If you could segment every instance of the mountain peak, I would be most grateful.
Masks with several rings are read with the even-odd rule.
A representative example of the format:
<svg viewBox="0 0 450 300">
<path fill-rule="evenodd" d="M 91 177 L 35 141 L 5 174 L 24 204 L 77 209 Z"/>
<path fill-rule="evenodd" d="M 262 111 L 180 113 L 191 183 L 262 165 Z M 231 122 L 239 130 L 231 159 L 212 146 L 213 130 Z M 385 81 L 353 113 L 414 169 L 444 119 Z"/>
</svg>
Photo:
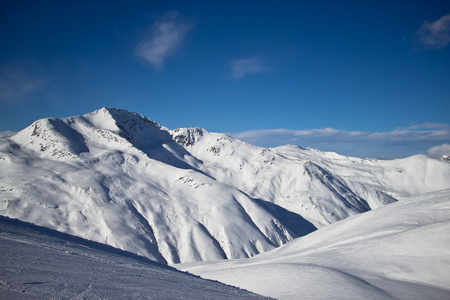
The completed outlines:
<svg viewBox="0 0 450 300">
<path fill-rule="evenodd" d="M 355 214 L 393 202 L 399 197 L 432 191 L 449 187 L 450 164 L 423 156 L 406 160 L 379 162 L 363 161 L 291 146 L 266 149 L 250 145 L 220 133 L 211 133 L 201 128 L 183 128 L 170 130 L 135 112 L 106 107 L 85 115 L 66 118 L 51 118 L 39 120 L 14 136 L 3 140 L 0 149 L 0 213 L 100 242 L 106 241 L 110 244 L 164 263 L 173 263 L 230 258 L 244 258 L 272 249 L 308 232 Z"/>
<path fill-rule="evenodd" d="M 142 142 L 149 139 L 150 136 L 153 141 L 166 141 L 171 138 L 167 131 L 168 130 L 149 118 L 138 113 L 116 108 L 108 107 L 110 108 L 105 107 L 83 116 L 91 122 L 94 127 L 104 129 L 110 131 L 119 135 L 132 143 L 137 142 Z"/>
<path fill-rule="evenodd" d="M 141 128 L 147 126 L 145 125 L 151 124 L 156 127 L 161 128 L 161 126 L 149 118 L 142 115 L 138 113 L 116 108 L 111 108 L 104 107 L 100 109 L 87 114 L 85 117 L 91 120 L 91 121 L 95 126 L 113 131 L 121 130 L 125 130 L 127 132 L 133 131 L 137 131 Z"/>
</svg>

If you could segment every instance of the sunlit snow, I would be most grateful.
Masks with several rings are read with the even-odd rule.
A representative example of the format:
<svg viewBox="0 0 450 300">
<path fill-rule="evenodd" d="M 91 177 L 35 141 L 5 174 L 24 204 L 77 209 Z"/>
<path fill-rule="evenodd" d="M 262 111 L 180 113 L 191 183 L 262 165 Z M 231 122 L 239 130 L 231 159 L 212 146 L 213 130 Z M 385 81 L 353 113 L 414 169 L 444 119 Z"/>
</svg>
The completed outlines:
<svg viewBox="0 0 450 300">
<path fill-rule="evenodd" d="M 274 148 L 257 147 L 220 133 L 212 133 L 200 128 L 168 129 L 137 113 L 111 108 L 103 108 L 88 114 L 63 119 L 51 118 L 39 120 L 16 134 L 0 137 L 0 215 L 18 219 L 127 251 L 163 264 L 171 265 L 210 261 L 233 259 L 245 259 L 267 252 L 248 262 L 257 262 L 254 270 L 246 266 L 238 269 L 243 274 L 234 276 L 245 285 L 253 280 L 249 274 L 266 274 L 247 287 L 270 296 L 291 296 L 300 294 L 299 286 L 307 290 L 314 288 L 313 282 L 322 278 L 334 286 L 354 282 L 348 287 L 366 297 L 369 290 L 376 297 L 398 297 L 394 290 L 409 289 L 405 282 L 414 282 L 418 278 L 415 274 L 410 281 L 404 276 L 405 270 L 427 265 L 401 257 L 399 270 L 384 269 L 376 270 L 380 265 L 371 261 L 390 261 L 385 254 L 376 254 L 381 245 L 376 242 L 379 235 L 383 239 L 389 237 L 389 226 L 400 226 L 409 220 L 396 210 L 407 211 L 414 208 L 412 198 L 450 188 L 450 165 L 448 161 L 421 155 L 395 160 L 362 159 L 291 145 Z M 354 241 L 368 239 L 366 243 L 344 253 L 335 250 L 346 244 L 348 233 Z M 440 253 L 428 270 L 440 267 L 436 274 L 447 275 L 445 255 Z M 291 255 L 299 259 L 280 264 L 286 257 L 274 255 L 295 247 L 303 245 Z M 270 286 L 263 281 L 270 278 L 281 285 L 285 277 L 287 283 L 274 295 Z M 424 279 L 422 283 L 448 289 L 450 283 Z M 415 222 L 422 226 L 435 211 L 424 207 L 424 217 Z M 398 222 L 382 228 L 376 227 L 392 214 Z M 327 233 L 365 219 L 360 225 L 334 232 L 331 237 L 323 238 Z M 273 274 L 266 275 L 268 263 L 263 257 L 274 261 Z M 361 267 L 349 272 L 342 266 L 351 266 L 355 258 Z M 293 287 L 292 276 L 310 276 Z M 386 288 L 384 284 L 394 284 L 398 272 L 401 284 Z M 205 275 L 215 277 L 217 272 L 205 267 Z M 317 258 L 309 255 L 321 251 L 332 251 Z M 236 280 L 224 270 L 222 280 Z M 382 288 L 371 276 L 381 277 Z M 446 240 L 436 246 L 449 248 Z M 363 253 L 361 257 L 353 255 L 354 251 Z M 269 290 L 259 290 L 263 284 Z M 326 246 L 336 239 L 334 246 Z M 445 201 L 449 194 L 442 194 Z M 328 297 L 322 293 L 318 297 Z"/>
<path fill-rule="evenodd" d="M 367 213 L 352 217 L 328 226 L 277 249 L 246 260 L 231 260 L 223 262 L 209 262 L 185 264 L 178 267 L 202 276 L 245 288 L 262 294 L 282 299 L 450 299 L 450 189 L 398 202 Z"/>
</svg>

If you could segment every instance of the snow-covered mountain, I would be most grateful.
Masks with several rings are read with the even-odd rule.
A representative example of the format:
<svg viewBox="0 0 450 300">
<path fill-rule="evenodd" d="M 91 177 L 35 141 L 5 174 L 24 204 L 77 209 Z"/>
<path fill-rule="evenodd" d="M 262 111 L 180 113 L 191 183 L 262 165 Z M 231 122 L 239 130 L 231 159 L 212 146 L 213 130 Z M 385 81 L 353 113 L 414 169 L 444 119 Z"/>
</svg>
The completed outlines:
<svg viewBox="0 0 450 300">
<path fill-rule="evenodd" d="M 104 108 L 86 115 L 60 119 L 52 118 L 39 120 L 13 136 L 0 139 L 0 214 L 19 219 L 109 245 L 145 256 L 156 261 L 169 264 L 230 258 L 246 258 L 275 248 L 326 225 L 410 196 L 450 188 L 450 163 L 420 155 L 400 160 L 386 161 L 351 158 L 332 153 L 292 146 L 265 149 L 253 146 L 224 134 L 212 133 L 200 128 L 187 128 L 170 130 L 139 114 L 112 108 Z"/>
<path fill-rule="evenodd" d="M 251 258 L 216 262 L 198 262 L 177 266 L 193 273 L 279 299 L 444 299 L 450 299 L 450 189 L 412 198 L 337 222 L 272 251 Z"/>
</svg>

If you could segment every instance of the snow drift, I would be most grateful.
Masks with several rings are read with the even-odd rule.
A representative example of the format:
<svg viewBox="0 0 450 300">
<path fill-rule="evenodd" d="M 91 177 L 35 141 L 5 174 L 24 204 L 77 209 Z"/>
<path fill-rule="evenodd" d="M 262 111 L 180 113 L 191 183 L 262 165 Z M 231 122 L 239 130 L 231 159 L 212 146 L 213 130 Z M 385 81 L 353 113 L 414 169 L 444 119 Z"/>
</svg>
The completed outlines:
<svg viewBox="0 0 450 300">
<path fill-rule="evenodd" d="M 180 265 L 178 267 L 196 274 L 281 299 L 446 299 L 450 299 L 450 209 L 450 189 L 413 198 L 395 203 L 364 214 L 357 215 L 323 228 L 304 237 L 299 238 L 282 247 L 249 259 L 233 260 L 222 262 L 205 262 Z"/>
</svg>

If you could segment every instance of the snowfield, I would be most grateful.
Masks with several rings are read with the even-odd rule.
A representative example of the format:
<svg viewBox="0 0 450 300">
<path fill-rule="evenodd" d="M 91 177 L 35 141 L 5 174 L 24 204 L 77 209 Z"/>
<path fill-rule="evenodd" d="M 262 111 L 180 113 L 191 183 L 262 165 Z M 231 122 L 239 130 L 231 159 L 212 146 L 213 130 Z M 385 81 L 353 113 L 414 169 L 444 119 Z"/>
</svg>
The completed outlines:
<svg viewBox="0 0 450 300">
<path fill-rule="evenodd" d="M 3 217 L 0 217 L 0 299 L 7 299 L 268 299 L 261 296 L 216 282 L 208 281 L 163 265 L 154 262 L 148 259 L 101 244 L 88 241 L 31 224 Z"/>
<path fill-rule="evenodd" d="M 361 298 L 442 299 L 448 298 L 450 287 L 448 221 L 449 215 L 450 161 L 421 155 L 395 160 L 362 159 L 291 145 L 273 148 L 256 147 L 222 133 L 212 133 L 200 128 L 168 129 L 137 113 L 113 108 L 104 108 L 85 115 L 59 119 L 53 118 L 41 119 L 19 132 L 0 135 L 0 215 L 31 223 L 97 243 L 93 252 L 101 243 L 140 256 L 161 264 L 175 266 L 269 296 L 282 298 L 333 299 Z M 13 296 L 42 286 L 37 298 L 47 297 L 43 280 L 28 279 L 24 263 L 15 270 L 8 256 L 38 261 L 40 256 L 62 256 L 68 259 L 70 266 L 76 257 L 64 252 L 34 254 L 11 242 L 11 234 L 0 232 L 6 239 L 2 249 L 3 263 L 10 266 L 1 276 L 15 278 L 18 288 L 11 289 L 10 281 L 2 279 L 2 288 Z M 71 284 L 82 283 L 83 288 L 69 291 L 72 298 L 89 290 L 87 281 L 64 279 Z M 138 292 L 148 279 L 134 274 L 139 285 Z M 105 288 L 93 297 L 109 297 Z M 38 253 L 40 248 L 35 235 L 32 245 Z M 65 268 L 61 261 L 53 267 L 50 277 L 58 267 Z M 91 278 L 99 276 L 95 270 L 85 269 L 93 274 Z M 131 280 L 120 288 L 126 290 Z M 14 246 L 21 251 L 14 255 Z"/>
<path fill-rule="evenodd" d="M 445 190 L 395 203 L 330 225 L 277 249 L 248 259 L 182 264 L 177 267 L 201 276 L 237 286 L 262 294 L 280 299 L 450 299 L 450 190 Z"/>
</svg>

